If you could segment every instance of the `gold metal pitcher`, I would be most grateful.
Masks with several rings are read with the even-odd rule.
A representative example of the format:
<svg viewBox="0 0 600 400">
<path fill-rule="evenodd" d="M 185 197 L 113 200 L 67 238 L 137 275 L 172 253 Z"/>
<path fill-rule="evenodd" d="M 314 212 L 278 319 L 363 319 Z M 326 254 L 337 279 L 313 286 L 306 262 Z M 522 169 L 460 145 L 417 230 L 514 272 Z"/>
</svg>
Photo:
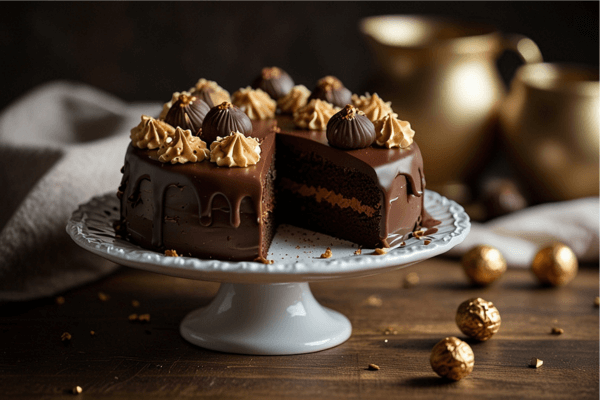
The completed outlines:
<svg viewBox="0 0 600 400">
<path fill-rule="evenodd" d="M 509 152 L 521 172 L 520 176 L 528 187 L 533 189 L 531 195 L 537 201 L 557 201 L 589 196 L 598 196 L 599 192 L 599 73 L 597 68 L 565 64 L 540 63 L 520 67 L 514 77 L 509 94 L 501 109 L 500 125 L 503 137 L 508 145 Z"/>
<path fill-rule="evenodd" d="M 534 42 L 522 35 L 502 35 L 492 27 L 465 24 L 428 17 L 391 15 L 366 18 L 360 21 L 360 29 L 373 50 L 376 59 L 384 74 L 383 80 L 374 84 L 376 91 L 384 100 L 392 102 L 392 107 L 401 119 L 409 121 L 417 134 L 417 140 L 422 151 L 429 189 L 439 190 L 450 182 L 463 182 L 475 174 L 489 155 L 489 149 L 497 123 L 499 108 L 506 91 L 496 66 L 496 61 L 503 51 L 509 49 L 516 51 L 525 62 L 542 62 L 541 52 Z"/>
</svg>

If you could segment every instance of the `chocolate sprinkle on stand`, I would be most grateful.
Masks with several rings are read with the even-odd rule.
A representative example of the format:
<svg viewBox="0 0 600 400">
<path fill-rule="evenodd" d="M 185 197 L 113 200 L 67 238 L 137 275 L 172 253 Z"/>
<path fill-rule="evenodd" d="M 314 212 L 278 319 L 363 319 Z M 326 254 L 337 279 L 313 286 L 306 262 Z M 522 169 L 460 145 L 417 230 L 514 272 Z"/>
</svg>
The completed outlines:
<svg viewBox="0 0 600 400">
<path fill-rule="evenodd" d="M 332 252 L 330 247 L 327 247 L 327 248 L 323 254 L 321 254 L 320 258 L 328 258 L 332 257 Z"/>
</svg>

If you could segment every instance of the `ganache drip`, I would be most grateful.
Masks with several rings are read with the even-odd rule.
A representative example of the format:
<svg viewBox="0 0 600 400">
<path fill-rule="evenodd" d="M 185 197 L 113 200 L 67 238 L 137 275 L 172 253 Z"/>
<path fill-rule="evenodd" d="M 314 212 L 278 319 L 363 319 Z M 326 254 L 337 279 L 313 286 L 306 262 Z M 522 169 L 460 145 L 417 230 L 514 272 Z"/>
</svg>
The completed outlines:
<svg viewBox="0 0 600 400">
<path fill-rule="evenodd" d="M 235 187 L 225 185 L 217 180 L 206 179 L 201 182 L 191 179 L 184 174 L 157 166 L 153 173 L 155 181 L 151 180 L 148 174 L 143 172 L 145 163 L 136 163 L 134 168 L 128 163 L 126 163 L 121 185 L 124 190 L 124 195 L 121 201 L 122 209 L 126 209 L 125 202 L 129 202 L 134 209 L 141 201 L 140 187 L 143 181 L 147 181 L 151 184 L 153 208 L 152 246 L 159 247 L 163 246 L 163 225 L 165 218 L 165 197 L 167 190 L 171 187 L 187 187 L 192 189 L 195 195 L 198 207 L 200 224 L 209 227 L 212 223 L 213 201 L 220 195 L 224 197 L 228 203 L 230 216 L 230 225 L 235 228 L 239 227 L 241 223 L 241 205 L 244 198 L 249 197 L 252 201 L 257 216 L 262 215 L 261 192 L 261 186 L 259 182 L 248 190 L 242 191 Z M 160 162 L 149 159 L 145 162 L 154 163 Z M 127 151 L 141 151 L 133 150 L 131 146 Z M 210 193 L 210 195 L 200 195 L 200 193 Z M 150 151 L 145 154 L 155 153 L 155 151 Z M 136 179 L 132 183 L 131 178 Z"/>
</svg>

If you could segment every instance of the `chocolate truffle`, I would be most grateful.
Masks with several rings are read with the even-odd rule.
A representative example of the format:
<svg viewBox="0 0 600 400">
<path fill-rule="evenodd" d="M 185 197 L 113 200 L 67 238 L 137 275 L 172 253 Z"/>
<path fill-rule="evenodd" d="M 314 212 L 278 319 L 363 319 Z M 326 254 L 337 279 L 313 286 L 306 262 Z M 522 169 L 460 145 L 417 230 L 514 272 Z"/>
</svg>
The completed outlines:
<svg viewBox="0 0 600 400">
<path fill-rule="evenodd" d="M 368 147 L 375 141 L 376 135 L 373 123 L 366 117 L 364 113 L 353 106 L 349 104 L 340 111 L 332 116 L 327 125 L 326 135 L 330 146 L 346 150 L 357 149 Z"/>
<path fill-rule="evenodd" d="M 209 145 L 219 137 L 224 137 L 236 131 L 248 136 L 252 133 L 252 123 L 249 117 L 242 111 L 228 102 L 224 102 L 213 108 L 207 113 L 202 126 L 202 139 Z"/>
<path fill-rule="evenodd" d="M 290 76 L 283 70 L 277 67 L 267 67 L 262 69 L 261 73 L 254 81 L 251 88 L 259 88 L 267 93 L 271 98 L 276 100 L 288 94 L 294 86 L 294 82 Z"/>
<path fill-rule="evenodd" d="M 169 124 L 175 128 L 179 127 L 185 130 L 189 129 L 194 136 L 199 136 L 203 121 L 205 117 L 210 110 L 210 107 L 202 100 L 194 96 L 189 96 L 182 93 L 177 100 L 172 105 L 165 118 L 165 122 Z"/>
<path fill-rule="evenodd" d="M 352 94 L 350 90 L 345 87 L 339 79 L 333 76 L 326 76 L 318 81 L 316 86 L 308 100 L 308 102 L 313 99 L 319 99 L 327 101 L 337 107 L 343 107 L 347 104 L 352 104 Z"/>
</svg>

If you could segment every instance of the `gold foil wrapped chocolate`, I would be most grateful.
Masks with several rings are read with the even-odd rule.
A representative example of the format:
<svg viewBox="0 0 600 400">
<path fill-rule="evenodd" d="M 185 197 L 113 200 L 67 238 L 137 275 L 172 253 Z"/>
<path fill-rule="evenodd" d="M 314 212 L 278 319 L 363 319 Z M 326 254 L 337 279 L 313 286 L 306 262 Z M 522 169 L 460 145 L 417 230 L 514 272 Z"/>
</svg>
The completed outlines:
<svg viewBox="0 0 600 400">
<path fill-rule="evenodd" d="M 474 365 L 474 354 L 470 346 L 465 342 L 455 337 L 447 337 L 435 345 L 430 356 L 430 363 L 432 368 L 439 376 L 457 381 L 467 376 L 472 372 Z"/>
<path fill-rule="evenodd" d="M 480 341 L 485 341 L 489 339 L 499 330 L 501 322 L 501 318 L 498 310 L 493 303 L 480 298 L 472 298 L 460 304 L 457 310 L 456 317 L 456 323 L 460 330 L 466 335 Z"/>
<path fill-rule="evenodd" d="M 479 245 L 474 247 L 464 254 L 461 260 L 461 263 L 466 274 L 472 283 L 483 286 L 489 285 L 503 275 L 507 269 L 507 265 L 503 256 L 499 250 L 489 245 Z"/>
<path fill-rule="evenodd" d="M 576 256 L 572 250 L 567 246 L 561 243 L 554 243 L 553 245 L 540 249 L 534 258 L 531 269 L 541 283 L 552 286 L 559 286 L 567 284 L 577 275 L 578 269 L 578 261 Z"/>
</svg>

